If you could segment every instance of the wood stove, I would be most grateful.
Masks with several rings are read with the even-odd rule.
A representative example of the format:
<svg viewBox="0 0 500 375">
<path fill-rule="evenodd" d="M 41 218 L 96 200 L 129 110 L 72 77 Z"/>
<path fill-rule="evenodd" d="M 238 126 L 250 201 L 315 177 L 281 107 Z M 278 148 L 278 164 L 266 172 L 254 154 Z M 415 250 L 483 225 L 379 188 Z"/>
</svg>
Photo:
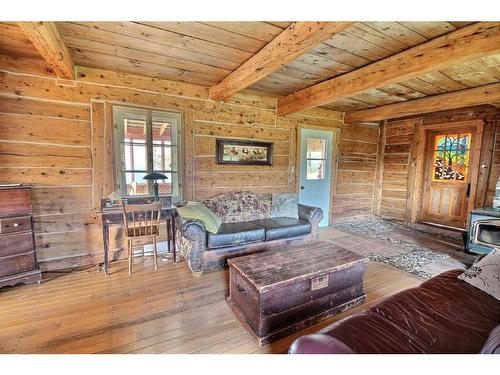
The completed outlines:
<svg viewBox="0 0 500 375">
<path fill-rule="evenodd" d="M 484 208 L 474 209 L 470 215 L 467 245 L 467 251 L 478 254 L 487 254 L 495 248 L 500 248 L 500 210 L 492 207 L 486 207 Z"/>
</svg>

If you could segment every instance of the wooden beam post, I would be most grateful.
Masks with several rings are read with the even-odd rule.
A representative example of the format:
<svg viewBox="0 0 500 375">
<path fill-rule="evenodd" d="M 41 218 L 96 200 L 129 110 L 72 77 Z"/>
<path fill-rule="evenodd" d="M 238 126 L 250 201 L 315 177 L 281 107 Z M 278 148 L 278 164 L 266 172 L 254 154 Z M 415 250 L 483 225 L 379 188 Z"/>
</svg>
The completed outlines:
<svg viewBox="0 0 500 375">
<path fill-rule="evenodd" d="M 386 127 L 387 129 L 386 121 L 382 121 L 379 127 L 379 134 L 377 154 L 376 168 L 375 173 L 375 183 L 373 195 L 372 210 L 373 214 L 380 217 L 381 197 L 382 199 L 383 180 L 384 158 L 385 153 L 386 133 Z"/>
<path fill-rule="evenodd" d="M 74 66 L 70 54 L 63 42 L 54 22 L 42 21 L 36 22 L 19 22 L 19 24 L 38 51 L 54 71 L 59 78 L 70 79 L 75 79 Z"/>
<path fill-rule="evenodd" d="M 344 122 L 351 123 L 397 118 L 420 114 L 484 104 L 500 100 L 500 83 L 494 83 L 478 87 L 452 92 L 388 105 L 347 113 Z"/>
<path fill-rule="evenodd" d="M 353 22 L 294 22 L 286 29 L 217 85 L 213 86 L 210 91 L 210 99 L 217 100 L 222 100 L 245 88 L 269 75 L 284 65 L 310 50 L 323 41 L 328 39 L 350 26 Z"/>
<path fill-rule="evenodd" d="M 327 104 L 345 98 L 359 94 L 369 89 L 377 88 L 392 83 L 396 83 L 417 77 L 428 72 L 435 71 L 458 64 L 465 61 L 500 52 L 500 22 L 478 22 L 416 46 L 397 54 L 375 62 L 369 65 L 293 93 L 278 100 L 277 113 L 281 116 L 310 108 Z"/>
</svg>

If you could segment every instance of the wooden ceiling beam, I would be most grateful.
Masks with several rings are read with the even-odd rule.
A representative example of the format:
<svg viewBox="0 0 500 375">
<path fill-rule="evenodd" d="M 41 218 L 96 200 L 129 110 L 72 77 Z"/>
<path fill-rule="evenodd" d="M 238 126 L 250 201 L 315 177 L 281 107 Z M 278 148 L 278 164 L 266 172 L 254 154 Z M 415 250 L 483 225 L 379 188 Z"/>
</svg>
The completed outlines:
<svg viewBox="0 0 500 375">
<path fill-rule="evenodd" d="M 352 25 L 352 22 L 294 22 L 286 29 L 254 55 L 219 83 L 210 89 L 210 99 L 219 101 L 228 97 L 262 79 L 316 46 L 320 43 L 328 39 Z"/>
<path fill-rule="evenodd" d="M 416 46 L 392 56 L 372 63 L 368 65 L 334 78 L 298 91 L 279 99 L 277 109 L 278 115 L 285 115 L 306 109 L 327 104 L 359 94 L 369 89 L 378 88 L 392 83 L 396 83 L 414 78 L 427 73 L 455 65 L 465 61 L 500 52 L 500 22 L 478 22 Z"/>
<path fill-rule="evenodd" d="M 492 103 L 500 101 L 500 83 L 494 83 L 478 87 L 447 93 L 417 99 L 353 112 L 350 112 L 345 115 L 344 122 L 350 124 L 364 122 L 370 122 L 403 117 L 421 114 L 473 106 Z"/>
<path fill-rule="evenodd" d="M 68 50 L 64 44 L 54 22 L 42 21 L 36 22 L 19 22 L 20 27 L 21 27 L 34 46 L 54 71 L 59 78 L 70 79 L 74 79 L 75 77 L 74 66 Z"/>
</svg>

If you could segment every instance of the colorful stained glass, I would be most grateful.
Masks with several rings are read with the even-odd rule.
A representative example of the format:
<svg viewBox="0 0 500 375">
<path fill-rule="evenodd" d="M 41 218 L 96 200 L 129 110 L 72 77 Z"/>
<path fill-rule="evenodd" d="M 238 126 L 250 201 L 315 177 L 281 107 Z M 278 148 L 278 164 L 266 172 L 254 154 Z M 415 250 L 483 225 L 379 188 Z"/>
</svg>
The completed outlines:
<svg viewBox="0 0 500 375">
<path fill-rule="evenodd" d="M 471 133 L 459 133 L 455 134 L 441 134 L 436 136 L 434 142 L 434 158 L 433 181 L 466 181 L 467 177 L 471 138 Z"/>
</svg>

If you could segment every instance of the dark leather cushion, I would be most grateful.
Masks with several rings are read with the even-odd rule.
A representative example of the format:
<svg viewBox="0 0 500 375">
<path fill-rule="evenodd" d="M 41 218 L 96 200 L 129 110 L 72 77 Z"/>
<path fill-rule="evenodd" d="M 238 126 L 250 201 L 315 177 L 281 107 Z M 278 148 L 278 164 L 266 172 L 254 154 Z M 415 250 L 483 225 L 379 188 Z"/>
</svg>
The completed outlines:
<svg viewBox="0 0 500 375">
<path fill-rule="evenodd" d="M 291 354 L 354 354 L 353 350 L 342 342 L 326 334 L 310 334 L 301 337 L 294 341 L 288 352 Z"/>
<path fill-rule="evenodd" d="M 407 290 L 386 299 L 365 312 L 335 323 L 319 331 L 339 340 L 357 353 L 463 353 L 494 352 L 499 351 L 500 342 L 500 303 L 492 297 L 457 278 L 464 270 L 450 270 L 423 283 L 420 287 Z"/>
<path fill-rule="evenodd" d="M 207 247 L 210 249 L 231 246 L 256 242 L 264 241 L 265 237 L 265 229 L 250 222 L 242 222 L 240 223 L 223 223 L 216 234 L 208 233 Z"/>
<path fill-rule="evenodd" d="M 441 295 L 445 298 L 451 299 L 456 303 L 469 309 L 481 316 L 481 315 L 490 320 L 495 321 L 500 325 L 500 301 L 488 294 L 457 278 L 464 271 L 460 269 L 447 271 L 423 283 L 420 287 L 427 290 L 433 291 Z"/>
<path fill-rule="evenodd" d="M 277 218 L 257 220 L 250 222 L 265 229 L 265 237 L 266 241 L 268 241 L 297 236 L 310 234 L 311 230 L 311 224 L 303 219 L 299 219 L 283 217 L 277 217 Z"/>
<path fill-rule="evenodd" d="M 432 347 L 427 343 L 380 315 L 372 311 L 368 311 L 353 316 L 332 327 L 327 327 L 319 332 L 332 336 L 342 342 L 350 348 L 356 353 L 363 354 L 399 354 L 404 353 L 408 354 L 435 353 L 440 353 L 437 349 Z"/>
<path fill-rule="evenodd" d="M 411 288 L 386 299 L 370 309 L 425 342 L 431 347 L 442 353 L 478 353 L 496 323 L 484 317 L 472 310 L 441 294 L 422 288 Z"/>
</svg>

